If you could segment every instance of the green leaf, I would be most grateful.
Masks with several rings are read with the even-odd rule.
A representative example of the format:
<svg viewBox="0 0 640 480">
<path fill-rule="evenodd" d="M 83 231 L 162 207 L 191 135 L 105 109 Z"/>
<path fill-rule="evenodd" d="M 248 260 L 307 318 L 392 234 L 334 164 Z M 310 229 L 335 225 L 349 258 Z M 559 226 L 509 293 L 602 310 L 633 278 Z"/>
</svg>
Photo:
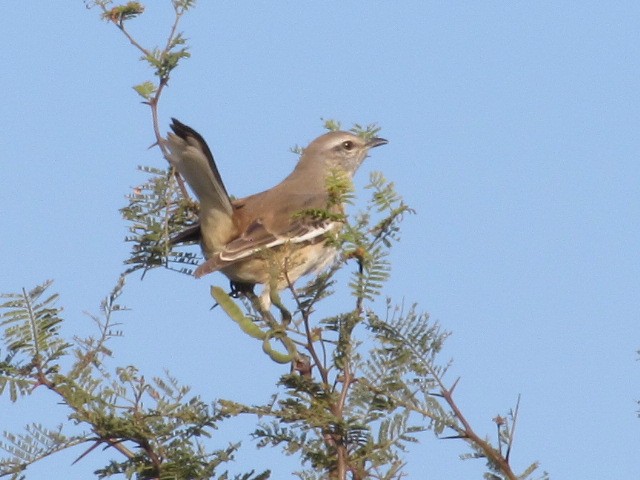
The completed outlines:
<svg viewBox="0 0 640 480">
<path fill-rule="evenodd" d="M 130 1 L 123 5 L 115 7 L 109 10 L 105 10 L 102 15 L 103 19 L 116 23 L 120 23 L 134 18 L 140 15 L 144 12 L 144 6 L 140 2 Z"/>
<path fill-rule="evenodd" d="M 157 89 L 156 85 L 149 81 L 147 81 L 140 84 L 133 87 L 133 88 L 140 96 L 146 100 L 150 100 L 155 93 L 156 93 Z"/>
</svg>

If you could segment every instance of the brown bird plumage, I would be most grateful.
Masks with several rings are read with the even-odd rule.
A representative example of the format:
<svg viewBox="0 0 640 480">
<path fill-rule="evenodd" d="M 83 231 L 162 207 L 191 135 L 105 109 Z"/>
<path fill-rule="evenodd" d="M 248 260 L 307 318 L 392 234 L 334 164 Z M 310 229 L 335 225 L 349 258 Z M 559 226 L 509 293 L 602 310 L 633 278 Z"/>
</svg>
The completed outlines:
<svg viewBox="0 0 640 480">
<path fill-rule="evenodd" d="M 168 159 L 184 178 L 200 201 L 200 242 L 207 261 L 196 269 L 195 276 L 199 277 L 218 270 L 234 282 L 249 284 L 267 284 L 276 276 L 277 288 L 282 289 L 302 276 L 322 270 L 334 259 L 336 251 L 326 243 L 327 235 L 342 228 L 339 221 L 304 215 L 304 211 L 328 209 L 327 176 L 338 172 L 351 178 L 366 156 L 369 149 L 388 143 L 384 139 L 376 138 L 366 141 L 354 134 L 342 131 L 329 132 L 315 139 L 304 151 L 293 172 L 277 185 L 265 191 L 236 200 L 231 200 L 223 183 L 210 150 L 202 136 L 189 127 L 174 119 L 167 140 L 169 152 Z M 180 235 L 181 240 L 194 239 L 197 235 L 197 227 Z M 340 212 L 341 205 L 331 207 Z"/>
</svg>

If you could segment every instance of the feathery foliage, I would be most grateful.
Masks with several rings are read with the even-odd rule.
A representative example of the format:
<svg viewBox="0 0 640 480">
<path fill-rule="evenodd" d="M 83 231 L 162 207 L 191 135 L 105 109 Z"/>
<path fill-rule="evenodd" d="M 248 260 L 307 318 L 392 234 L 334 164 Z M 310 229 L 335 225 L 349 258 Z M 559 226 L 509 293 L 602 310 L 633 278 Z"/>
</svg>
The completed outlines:
<svg viewBox="0 0 640 480">
<path fill-rule="evenodd" d="M 170 169 L 141 168 L 149 178 L 129 196 L 129 205 L 121 210 L 130 227 L 127 241 L 133 244 L 129 267 L 101 304 L 101 315 L 90 317 L 97 329 L 97 335 L 64 340 L 61 330 L 63 322 L 57 294 L 49 294 L 50 281 L 29 291 L 1 295 L 0 394 L 13 402 L 48 389 L 69 412 L 55 426 L 29 422 L 22 433 L 4 432 L 0 445 L 0 476 L 19 479 L 30 464 L 69 448 L 83 446 L 78 461 L 100 446 L 115 456 L 95 472 L 99 479 L 116 475 L 139 479 L 231 479 L 223 464 L 233 459 L 240 443 L 216 447 L 214 432 L 226 418 L 247 414 L 258 418 L 253 434 L 257 448 L 280 447 L 285 455 L 298 457 L 300 469 L 293 473 L 302 480 L 323 479 L 399 479 L 405 476 L 406 451 L 419 448 L 425 431 L 433 431 L 437 437 L 463 439 L 472 451 L 465 457 L 486 459 L 486 479 L 529 479 L 539 466 L 534 462 L 519 476 L 513 473 L 509 461 L 519 407 L 494 419 L 498 428 L 497 445 L 477 435 L 452 397 L 457 381 L 449 388 L 444 379 L 450 365 L 439 363 L 438 356 L 448 334 L 413 305 L 408 308 L 380 298 L 382 290 L 390 275 L 389 251 L 400 238 L 400 223 L 411 210 L 381 173 L 373 173 L 367 186 L 369 198 L 363 211 L 349 216 L 338 207 L 353 201 L 353 185 L 338 173 L 327 178 L 328 208 L 300 213 L 321 220 L 329 219 L 343 223 L 342 231 L 327 241 L 341 253 L 331 267 L 299 288 L 290 287 L 291 314 L 275 291 L 270 298 L 282 315 L 279 319 L 249 290 L 236 293 L 239 303 L 216 286 L 210 292 L 227 316 L 266 353 L 265 360 L 290 364 L 289 371 L 281 376 L 268 403 L 250 406 L 236 400 L 205 401 L 168 373 L 148 379 L 133 365 L 113 367 L 112 342 L 121 335 L 113 316 L 126 309 L 118 303 L 128 273 L 163 266 L 187 275 L 200 257 L 172 247 L 172 238 L 197 224 L 198 205 L 189 198 L 183 180 Z M 133 87 L 151 109 L 157 144 L 166 157 L 166 151 L 158 124 L 158 102 L 173 70 L 189 55 L 187 43 L 177 27 L 182 15 L 195 5 L 193 0 L 172 0 L 175 18 L 163 47 L 144 48 L 127 30 L 127 23 L 143 15 L 145 7 L 138 1 L 115 6 L 111 0 L 86 1 L 86 6 L 99 8 L 102 18 L 116 26 L 140 53 L 157 78 Z M 348 297 L 338 310 L 321 319 L 318 312 L 331 308 L 320 303 L 341 288 L 336 274 L 345 267 L 352 270 L 348 289 L 341 289 Z M 350 130 L 368 140 L 380 131 L 376 125 L 356 125 Z M 251 470 L 233 477 L 238 480 L 266 480 L 271 472 Z M 331 131 L 342 128 L 338 121 L 326 120 L 325 127 Z"/>
<path fill-rule="evenodd" d="M 137 188 L 128 196 L 129 204 L 120 210 L 124 219 L 129 222 L 129 234 L 124 240 L 133 244 L 130 258 L 125 262 L 131 266 L 126 273 L 130 273 L 140 269 L 144 271 L 161 266 L 187 274 L 191 274 L 191 266 L 197 265 L 201 257 L 194 253 L 172 248 L 171 241 L 174 236 L 197 224 L 197 204 L 181 195 L 172 168 L 164 170 L 139 166 L 140 170 L 146 172 L 149 176 L 148 180 Z"/>
<path fill-rule="evenodd" d="M 402 454 L 408 445 L 417 441 L 416 435 L 433 426 L 417 422 L 408 409 L 390 400 L 398 389 L 409 389 L 406 377 L 415 378 L 419 375 L 414 370 L 417 363 L 407 363 L 404 357 L 395 358 L 393 350 L 377 335 L 378 346 L 371 347 L 367 330 L 378 317 L 363 305 L 376 301 L 380 289 L 389 276 L 389 267 L 386 258 L 394 240 L 398 239 L 399 223 L 405 214 L 412 212 L 381 174 L 373 173 L 368 188 L 373 192 L 365 210 L 351 218 L 345 217 L 345 227 L 334 241 L 342 254 L 334 266 L 299 290 L 290 290 L 298 306 L 292 321 L 280 324 L 280 328 L 297 344 L 298 363 L 294 362 L 292 373 L 281 376 L 280 385 L 286 394 L 277 401 L 264 406 L 249 406 L 234 402 L 223 402 L 222 409 L 230 414 L 247 413 L 259 415 L 264 419 L 254 433 L 258 447 L 281 446 L 286 454 L 299 456 L 307 469 L 295 472 L 299 478 L 343 478 L 348 470 L 355 478 L 399 478 L 404 465 Z M 354 258 L 358 268 L 351 283 L 352 309 L 312 324 L 310 319 L 319 302 L 328 296 L 336 273 Z M 409 338 L 416 343 L 415 348 L 435 355 L 445 336 L 434 326 L 428 324 L 425 316 L 414 314 L 395 319 L 414 334 Z M 242 316 L 244 320 L 257 319 L 252 327 L 257 329 L 261 321 L 258 305 L 242 314 L 237 306 L 233 311 L 227 307 L 225 311 L 236 321 Z M 369 383 L 368 377 L 375 372 L 378 384 Z M 430 382 L 415 387 L 432 388 Z M 391 358 L 391 363 L 384 366 L 384 360 Z M 256 337 L 255 332 L 246 330 L 247 334 Z"/>
<path fill-rule="evenodd" d="M 30 423 L 21 434 L 6 432 L 0 446 L 8 455 L 0 460 L 0 474 L 18 478 L 30 464 L 63 450 L 83 444 L 88 446 L 80 459 L 100 445 L 118 452 L 124 459 L 111 461 L 95 473 L 101 478 L 119 474 L 140 479 L 161 478 L 213 478 L 219 465 L 232 460 L 239 443 L 213 450 L 203 442 L 211 437 L 221 419 L 225 417 L 216 406 L 189 394 L 191 390 L 169 374 L 148 381 L 134 366 L 108 368 L 105 362 L 111 356 L 110 341 L 120 335 L 113 320 L 113 314 L 126 309 L 116 302 L 124 287 L 124 277 L 121 277 L 111 293 L 101 303 L 102 316 L 91 316 L 98 329 L 98 335 L 74 339 L 72 344 L 61 339 L 59 329 L 63 319 L 59 316 L 61 309 L 53 306 L 58 295 L 45 295 L 52 282 L 48 282 L 28 292 L 3 295 L 8 301 L 2 304 L 3 347 L 10 353 L 1 366 L 2 391 L 8 386 L 10 399 L 15 403 L 22 395 L 33 394 L 43 387 L 53 392 L 69 412 L 66 421 L 54 427 Z M 241 478 L 267 478 L 264 472 L 255 476 L 251 472 Z M 72 428 L 70 424 L 77 426 L 71 434 L 64 431 Z"/>
<path fill-rule="evenodd" d="M 66 353 L 70 345 L 60 337 L 60 328 L 62 320 L 60 316 L 61 308 L 54 306 L 58 298 L 57 294 L 44 296 L 52 282 L 48 281 L 29 291 L 24 290 L 20 293 L 0 295 L 0 299 L 6 300 L 0 307 L 0 325 L 3 329 L 2 341 L 7 352 L 6 356 L 0 364 L 0 395 L 8 387 L 11 400 L 15 402 L 19 397 L 30 393 L 39 383 L 44 376 L 57 373 L 59 369 L 59 361 Z"/>
</svg>

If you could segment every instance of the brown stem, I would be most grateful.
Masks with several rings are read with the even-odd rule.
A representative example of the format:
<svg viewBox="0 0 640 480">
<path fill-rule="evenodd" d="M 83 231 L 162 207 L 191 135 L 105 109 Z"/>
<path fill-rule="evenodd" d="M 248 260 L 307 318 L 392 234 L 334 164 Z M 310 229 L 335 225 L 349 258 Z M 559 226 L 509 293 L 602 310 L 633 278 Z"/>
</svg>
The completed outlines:
<svg viewBox="0 0 640 480">
<path fill-rule="evenodd" d="M 322 382 L 325 386 L 325 388 L 329 388 L 328 370 L 325 365 L 320 359 L 314 345 L 313 334 L 310 325 L 310 320 L 309 311 L 307 308 L 303 308 L 299 297 L 288 275 L 287 269 L 285 269 L 284 275 L 287 282 L 287 285 L 302 316 L 306 339 L 307 340 L 305 347 L 311 356 L 319 372 Z"/>
<path fill-rule="evenodd" d="M 135 455 L 133 452 L 123 445 L 124 444 L 116 439 L 108 438 L 104 440 L 110 446 L 118 451 L 122 454 L 129 459 L 133 458 Z"/>
<path fill-rule="evenodd" d="M 510 480 L 517 480 L 518 477 L 514 474 L 506 458 L 490 444 L 478 436 L 473 429 L 470 424 L 453 399 L 453 392 L 455 385 L 450 389 L 442 388 L 441 394 L 453 412 L 455 417 L 459 420 L 463 427 L 458 433 L 461 433 L 465 440 L 481 449 L 484 455 L 489 459 L 492 464 L 496 465 L 505 476 Z"/>
<path fill-rule="evenodd" d="M 94 430 L 98 438 L 96 441 L 96 445 L 92 447 L 86 452 L 81 455 L 76 461 L 78 461 L 96 447 L 100 442 L 104 442 L 122 454 L 129 459 L 133 458 L 136 455 L 124 445 L 120 440 L 110 437 L 105 437 Z M 71 409 L 76 410 L 70 404 L 66 402 L 66 398 L 64 392 L 58 388 L 56 384 L 48 378 L 46 376 L 41 370 L 38 370 L 35 377 L 36 381 L 35 386 L 42 385 L 46 386 L 51 391 L 58 395 Z"/>
<path fill-rule="evenodd" d="M 429 361 L 423 363 L 436 383 L 440 390 L 440 395 L 446 402 L 451 409 L 454 417 L 462 426 L 453 421 L 448 421 L 447 426 L 456 432 L 457 436 L 452 438 L 461 438 L 480 450 L 485 457 L 510 480 L 517 480 L 517 477 L 512 470 L 508 461 L 504 456 L 489 443 L 481 438 L 477 435 L 468 421 L 453 399 L 453 393 L 458 383 L 458 378 L 450 388 L 447 388 L 437 370 L 431 365 Z M 406 402 L 404 399 L 398 398 L 398 403 L 403 405 L 408 409 L 418 412 L 435 421 L 441 421 L 439 417 L 427 409 L 423 409 L 413 402 Z M 422 353 L 415 350 L 412 352 L 418 357 L 422 357 Z M 406 339 L 405 340 L 406 345 L 411 345 Z M 374 390 L 378 389 L 372 385 L 371 386 Z"/>
<path fill-rule="evenodd" d="M 158 87 L 153 98 L 147 102 L 151 109 L 153 126 L 156 142 L 166 159 L 168 152 L 165 141 L 160 132 L 157 107 L 162 92 L 164 88 L 168 83 L 169 77 L 161 77 L 159 83 Z M 125 36 L 129 40 L 131 44 L 146 56 L 150 56 L 153 54 L 141 45 L 128 31 L 125 27 L 124 22 L 122 20 L 113 22 L 117 27 Z M 175 36 L 180 19 L 184 12 L 184 9 L 175 8 L 176 12 L 176 17 L 171 29 L 164 51 L 169 52 L 171 44 Z M 190 198 L 184 181 L 177 171 L 173 170 L 180 190 L 184 198 Z M 106 7 L 102 6 L 102 10 L 106 13 Z"/>
<path fill-rule="evenodd" d="M 125 28 L 123 20 L 115 22 L 114 23 L 122 32 L 129 41 L 133 45 L 139 50 L 146 56 L 150 56 L 152 54 L 148 50 L 141 46 Z"/>
<path fill-rule="evenodd" d="M 343 444 L 339 444 L 337 448 L 337 478 L 340 480 L 346 480 L 347 466 L 347 453 L 345 448 Z"/>
<path fill-rule="evenodd" d="M 320 360 L 319 356 L 315 348 L 310 323 L 309 308 L 303 308 L 299 297 L 285 270 L 284 274 L 289 288 L 301 314 L 303 322 L 307 343 L 306 347 L 313 359 L 317 367 L 321 377 L 322 382 L 325 388 L 330 388 L 328 373 L 329 371 Z M 323 437 L 326 447 L 335 449 L 336 455 L 336 467 L 329 474 L 331 479 L 346 480 L 347 471 L 353 471 L 349 466 L 349 458 L 343 435 L 325 431 Z M 343 370 L 342 379 L 343 386 L 338 401 L 331 406 L 331 412 L 338 419 L 342 419 L 348 393 L 350 387 L 353 382 L 353 378 L 349 363 L 346 362 Z M 359 476 L 353 473 L 353 480 L 359 480 Z"/>
<path fill-rule="evenodd" d="M 171 43 L 175 36 L 179 22 L 182 16 L 185 12 L 185 8 L 179 8 L 174 2 L 175 20 L 169 33 L 165 47 L 165 51 L 169 51 L 171 47 Z"/>
</svg>

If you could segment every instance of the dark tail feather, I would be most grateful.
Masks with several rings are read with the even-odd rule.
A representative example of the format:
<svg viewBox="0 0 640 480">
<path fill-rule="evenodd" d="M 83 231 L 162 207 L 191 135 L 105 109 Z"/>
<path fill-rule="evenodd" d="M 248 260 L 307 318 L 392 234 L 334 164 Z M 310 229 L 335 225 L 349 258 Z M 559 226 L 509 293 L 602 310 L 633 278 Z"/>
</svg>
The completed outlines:
<svg viewBox="0 0 640 480">
<path fill-rule="evenodd" d="M 186 243 L 199 243 L 201 239 L 201 233 L 200 224 L 196 224 L 187 228 L 170 239 L 170 244 L 174 245 Z"/>
<path fill-rule="evenodd" d="M 211 169 L 216 179 L 226 195 L 229 196 L 216 165 L 213 155 L 208 145 L 202 136 L 192 128 L 184 124 L 175 118 L 171 118 L 172 122 L 170 126 L 174 133 L 181 138 L 185 140 L 189 137 L 193 137 L 200 145 L 204 154 L 208 160 Z"/>
</svg>

